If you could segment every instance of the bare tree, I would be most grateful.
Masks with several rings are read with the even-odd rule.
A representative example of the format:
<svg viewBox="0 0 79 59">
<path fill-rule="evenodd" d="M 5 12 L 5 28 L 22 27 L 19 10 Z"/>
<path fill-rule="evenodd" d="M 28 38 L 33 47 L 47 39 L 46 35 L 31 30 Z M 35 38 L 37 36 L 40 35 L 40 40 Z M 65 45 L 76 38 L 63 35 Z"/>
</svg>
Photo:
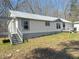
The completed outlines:
<svg viewBox="0 0 79 59">
<path fill-rule="evenodd" d="M 77 17 L 79 13 L 77 6 L 77 4 L 78 0 L 71 0 L 70 11 L 70 18 L 72 22 L 76 21 Z"/>
<path fill-rule="evenodd" d="M 55 12 L 55 9 L 53 8 L 52 1 L 50 0 L 48 0 L 44 2 L 44 6 L 42 6 L 41 0 L 24 0 L 19 4 L 20 8 L 19 6 L 18 9 L 16 10 L 18 10 L 31 13 L 38 14 L 46 15 L 51 16 L 53 15 L 53 9 Z"/>
<path fill-rule="evenodd" d="M 0 13 L 0 17 L 2 14 L 6 14 L 6 10 L 7 10 L 9 9 L 7 8 L 12 9 L 12 4 L 11 6 L 10 0 L 1 0 L 0 2 L 0 6 L 3 6 L 1 7 L 0 8 L 1 8 Z"/>
<path fill-rule="evenodd" d="M 69 14 L 70 10 L 69 12 L 70 8 L 70 0 L 66 0 L 68 1 L 63 1 L 64 5 L 64 9 L 63 14 L 64 12 L 63 16 L 64 14 L 64 19 L 68 19 L 69 21 Z"/>
</svg>

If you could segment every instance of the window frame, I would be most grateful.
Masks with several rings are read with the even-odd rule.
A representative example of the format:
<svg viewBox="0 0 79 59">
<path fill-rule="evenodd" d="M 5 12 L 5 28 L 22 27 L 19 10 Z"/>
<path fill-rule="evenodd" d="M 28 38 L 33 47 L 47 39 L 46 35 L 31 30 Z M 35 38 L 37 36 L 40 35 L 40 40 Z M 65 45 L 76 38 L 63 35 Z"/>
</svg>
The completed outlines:
<svg viewBox="0 0 79 59">
<path fill-rule="evenodd" d="M 46 21 L 45 24 L 45 26 L 50 26 L 50 21 Z"/>
<path fill-rule="evenodd" d="M 63 23 L 63 28 L 65 28 L 65 23 Z"/>
<path fill-rule="evenodd" d="M 56 29 L 61 29 L 61 24 L 60 23 L 56 23 Z"/>
<path fill-rule="evenodd" d="M 22 24 L 23 22 L 23 29 L 25 30 L 29 30 L 29 21 L 27 20 L 23 20 Z M 24 23 L 27 22 L 27 24 Z M 26 25 L 27 28 L 25 28 Z"/>
</svg>

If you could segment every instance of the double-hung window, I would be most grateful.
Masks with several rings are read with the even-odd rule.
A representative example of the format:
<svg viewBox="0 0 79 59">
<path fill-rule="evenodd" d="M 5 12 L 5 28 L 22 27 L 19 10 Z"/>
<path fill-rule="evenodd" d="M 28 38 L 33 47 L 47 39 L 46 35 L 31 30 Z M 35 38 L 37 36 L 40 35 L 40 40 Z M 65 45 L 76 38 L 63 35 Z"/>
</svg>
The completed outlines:
<svg viewBox="0 0 79 59">
<path fill-rule="evenodd" d="M 45 24 L 45 26 L 50 26 L 50 22 L 48 21 L 46 21 Z"/>
<path fill-rule="evenodd" d="M 56 23 L 56 27 L 57 29 L 61 29 L 61 24 L 60 23 Z"/>
<path fill-rule="evenodd" d="M 23 23 L 23 28 L 26 30 L 30 29 L 29 28 L 29 22 L 25 20 Z"/>
</svg>

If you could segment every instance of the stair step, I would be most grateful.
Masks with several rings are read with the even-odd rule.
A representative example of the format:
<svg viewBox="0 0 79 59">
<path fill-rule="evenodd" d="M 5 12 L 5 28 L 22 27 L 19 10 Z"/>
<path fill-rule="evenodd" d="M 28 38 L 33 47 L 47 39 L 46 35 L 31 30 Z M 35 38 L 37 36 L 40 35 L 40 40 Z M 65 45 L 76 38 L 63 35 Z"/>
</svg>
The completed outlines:
<svg viewBox="0 0 79 59">
<path fill-rule="evenodd" d="M 13 41 L 12 39 L 13 43 L 21 43 L 21 40 L 17 39 L 13 39 Z"/>
<path fill-rule="evenodd" d="M 12 35 L 11 39 L 13 44 L 18 44 L 22 43 L 22 42 L 18 35 L 16 34 L 12 34 Z"/>
</svg>

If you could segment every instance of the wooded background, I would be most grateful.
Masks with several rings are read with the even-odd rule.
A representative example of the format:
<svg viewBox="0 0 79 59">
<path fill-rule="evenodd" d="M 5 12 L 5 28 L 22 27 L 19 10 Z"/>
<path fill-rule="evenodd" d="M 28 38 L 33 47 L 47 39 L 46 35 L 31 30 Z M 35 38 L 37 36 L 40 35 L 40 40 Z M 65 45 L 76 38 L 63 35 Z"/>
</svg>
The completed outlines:
<svg viewBox="0 0 79 59">
<path fill-rule="evenodd" d="M 5 16 L 3 15 L 7 16 L 9 14 L 7 12 L 9 9 L 19 11 L 26 12 L 30 13 L 43 15 L 48 16 L 54 17 L 63 18 L 67 20 L 69 20 L 73 22 L 79 20 L 79 0 L 0 0 L 0 16 Z M 5 31 L 6 26 L 5 25 L 6 23 L 4 19 L 3 23 L 0 19 L 0 29 L 2 29 L 2 27 Z"/>
</svg>

